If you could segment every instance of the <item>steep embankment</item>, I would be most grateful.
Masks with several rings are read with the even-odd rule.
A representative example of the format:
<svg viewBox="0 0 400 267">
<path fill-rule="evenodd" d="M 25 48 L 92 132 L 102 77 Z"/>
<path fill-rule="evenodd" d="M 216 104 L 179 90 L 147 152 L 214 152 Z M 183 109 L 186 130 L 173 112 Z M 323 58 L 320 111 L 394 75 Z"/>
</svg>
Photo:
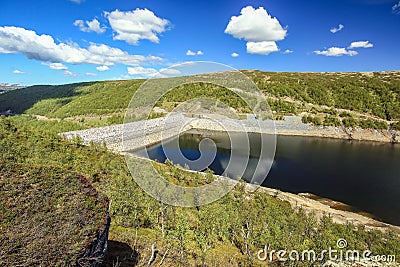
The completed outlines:
<svg viewBox="0 0 400 267">
<path fill-rule="evenodd" d="M 82 258 L 87 247 L 97 242 L 96 232 L 109 231 L 104 226 L 107 222 L 108 199 L 97 192 L 82 175 L 55 167 L 35 165 L 2 163 L 0 167 L 0 208 L 2 216 L 0 216 L 0 266 L 39 266 L 74 265 L 78 258 L 81 263 L 90 261 Z M 96 255 L 101 259 L 101 253 Z"/>
<path fill-rule="evenodd" d="M 83 170 L 74 166 L 73 151 L 79 151 L 79 146 L 69 144 L 46 130 L 41 131 L 33 125 L 29 126 L 23 123 L 0 117 L 0 246 L 0 266 L 65 266 L 74 265 L 78 259 L 80 266 L 101 259 L 104 253 L 104 247 L 108 231 L 108 198 L 97 191 L 85 177 L 89 178 L 92 183 L 94 178 Z M 86 175 L 78 174 L 75 170 Z"/>
</svg>

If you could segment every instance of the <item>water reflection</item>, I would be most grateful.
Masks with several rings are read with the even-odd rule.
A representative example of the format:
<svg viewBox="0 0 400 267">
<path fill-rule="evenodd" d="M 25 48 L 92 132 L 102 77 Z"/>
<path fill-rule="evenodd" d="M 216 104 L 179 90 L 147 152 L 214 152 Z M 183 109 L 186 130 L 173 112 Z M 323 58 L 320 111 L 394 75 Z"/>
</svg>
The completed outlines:
<svg viewBox="0 0 400 267">
<path fill-rule="evenodd" d="M 275 159 L 264 158 L 260 162 L 260 134 L 249 134 L 250 150 L 250 157 L 245 153 L 241 153 L 240 145 L 236 147 L 236 163 L 226 171 L 232 154 L 231 145 L 227 134 L 209 132 L 207 133 L 194 133 L 182 134 L 179 138 L 180 151 L 175 147 L 170 147 L 168 142 L 164 144 L 164 151 L 160 145 L 155 145 L 148 148 L 149 157 L 160 162 L 165 162 L 167 153 L 169 159 L 176 164 L 185 165 L 178 160 L 174 159 L 174 154 L 181 153 L 190 160 L 198 159 L 201 154 L 212 156 L 212 147 L 204 146 L 199 152 L 199 143 L 205 138 L 210 138 L 215 142 L 216 152 L 209 168 L 217 174 L 222 174 L 235 179 L 239 174 L 245 180 L 249 180 L 253 175 L 257 178 L 264 177 L 268 171 L 271 161 L 274 160 L 267 178 L 262 185 L 294 193 L 308 192 L 320 196 L 343 202 L 352 206 L 356 209 L 370 213 L 384 221 L 394 224 L 400 225 L 400 203 L 399 199 L 400 187 L 400 145 L 396 145 L 368 142 L 361 142 L 309 137 L 278 136 L 277 149 Z M 197 170 L 198 166 L 192 166 L 188 167 Z"/>
</svg>

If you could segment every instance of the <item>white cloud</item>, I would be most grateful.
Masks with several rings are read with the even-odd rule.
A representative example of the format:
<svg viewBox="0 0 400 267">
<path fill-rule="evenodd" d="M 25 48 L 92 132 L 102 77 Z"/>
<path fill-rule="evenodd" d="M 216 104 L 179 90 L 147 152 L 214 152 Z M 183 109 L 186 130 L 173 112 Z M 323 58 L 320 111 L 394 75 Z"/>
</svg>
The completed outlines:
<svg viewBox="0 0 400 267">
<path fill-rule="evenodd" d="M 134 75 L 147 77 L 156 75 L 158 72 L 156 69 L 152 68 L 145 68 L 143 67 L 140 66 L 136 67 L 128 67 L 128 74 L 130 75 Z"/>
<path fill-rule="evenodd" d="M 160 73 L 164 75 L 176 75 L 181 74 L 181 71 L 178 70 L 173 68 L 162 68 L 161 70 L 160 68 Z"/>
<path fill-rule="evenodd" d="M 96 19 L 91 20 L 93 21 L 89 21 L 77 20 L 72 24 L 75 26 L 79 27 L 80 31 L 85 32 L 95 32 L 99 34 L 104 33 L 106 29 L 106 27 L 105 26 L 101 26 L 98 20 Z"/>
<path fill-rule="evenodd" d="M 358 54 L 358 52 L 353 50 L 346 50 L 346 48 L 332 47 L 326 50 L 322 51 L 317 50 L 313 52 L 318 55 L 331 56 L 336 56 L 334 57 L 346 55 L 350 56 L 354 56 Z"/>
<path fill-rule="evenodd" d="M 238 57 L 240 55 L 238 53 L 234 52 L 230 55 L 233 57 Z"/>
<path fill-rule="evenodd" d="M 373 44 L 368 41 L 355 41 L 357 42 L 352 42 L 348 48 L 350 49 L 357 48 L 370 48 L 374 46 Z"/>
<path fill-rule="evenodd" d="M 177 65 L 188 66 L 193 66 L 197 64 L 196 62 L 192 61 L 185 61 L 187 62 L 182 62 L 177 64 Z"/>
<path fill-rule="evenodd" d="M 330 32 L 335 33 L 342 30 L 344 27 L 345 26 L 341 24 L 340 23 L 336 29 L 335 27 L 330 29 Z"/>
<path fill-rule="evenodd" d="M 400 0 L 398 3 L 393 6 L 392 7 L 392 12 L 395 14 L 400 14 Z"/>
<path fill-rule="evenodd" d="M 178 69 L 170 68 L 161 68 L 159 71 L 153 68 L 145 68 L 140 66 L 138 67 L 129 67 L 127 68 L 128 72 L 128 75 L 121 76 L 124 78 L 131 78 L 130 76 L 148 77 L 153 78 L 164 78 L 170 76 L 178 75 L 182 73 Z"/>
<path fill-rule="evenodd" d="M 279 49 L 274 41 L 265 41 L 263 42 L 247 42 L 246 46 L 247 50 L 247 53 L 253 54 L 257 54 L 266 55 L 270 54 L 270 53 L 279 51 Z"/>
<path fill-rule="evenodd" d="M 105 65 L 101 66 L 96 67 L 96 70 L 101 71 L 105 71 L 109 70 L 109 67 Z"/>
<path fill-rule="evenodd" d="M 90 73 L 88 72 L 84 74 L 87 76 L 89 76 L 94 77 L 98 75 L 94 73 Z"/>
<path fill-rule="evenodd" d="M 25 72 L 21 71 L 17 69 L 13 71 L 13 74 L 28 74 Z"/>
<path fill-rule="evenodd" d="M 276 41 L 284 39 L 287 31 L 281 26 L 277 18 L 272 18 L 262 6 L 255 10 L 252 6 L 249 6 L 242 8 L 240 16 L 232 16 L 225 30 L 225 33 L 230 34 L 236 38 L 254 42 L 271 41 Z"/>
<path fill-rule="evenodd" d="M 64 74 L 63 72 L 64 76 L 75 77 L 77 76 L 77 74 L 67 70 L 66 72 L 65 70 Z"/>
<path fill-rule="evenodd" d="M 293 51 L 289 49 L 285 49 L 287 50 L 283 51 L 283 54 L 288 54 L 293 53 Z"/>
<path fill-rule="evenodd" d="M 85 1 L 86 0 L 69 0 L 72 2 L 79 4 Z"/>
<path fill-rule="evenodd" d="M 189 56 L 202 55 L 204 54 L 203 51 L 199 50 L 196 52 L 189 49 L 188 51 L 187 49 L 186 55 Z"/>
<path fill-rule="evenodd" d="M 47 66 L 51 68 L 49 69 L 58 70 L 67 70 L 68 68 L 68 67 L 61 63 L 56 63 L 46 62 L 42 62 L 42 65 L 46 65 Z"/>
<path fill-rule="evenodd" d="M 283 40 L 286 36 L 287 30 L 283 28 L 277 18 L 271 16 L 262 6 L 257 9 L 251 6 L 243 7 L 239 16 L 232 16 L 224 32 L 238 39 L 243 39 L 248 42 L 246 45 L 248 53 L 257 54 L 268 55 L 269 53 L 279 51 L 275 41 Z"/>
<path fill-rule="evenodd" d="M 133 66 L 137 66 L 144 63 L 158 63 L 164 60 L 160 57 L 152 56 L 132 55 L 119 49 L 108 46 L 104 44 L 95 44 L 91 43 L 87 49 L 79 47 L 77 44 L 55 43 L 53 37 L 44 34 L 40 35 L 33 31 L 18 27 L 0 27 L 0 53 L 23 53 L 27 58 L 32 59 L 49 62 L 61 62 L 73 64 L 90 64 L 111 66 L 117 63 Z"/>
<path fill-rule="evenodd" d="M 161 18 L 157 17 L 153 12 L 147 9 L 141 9 L 137 8 L 137 9 L 133 11 L 129 11 L 125 12 L 117 10 L 110 12 L 105 12 L 105 15 L 108 19 L 112 29 L 116 32 L 113 38 L 115 40 L 121 40 L 125 41 L 130 44 L 134 45 L 138 45 L 138 41 L 142 39 L 146 39 L 150 41 L 155 43 L 159 43 L 158 35 L 166 31 L 167 27 L 170 23 L 168 20 Z"/>
</svg>

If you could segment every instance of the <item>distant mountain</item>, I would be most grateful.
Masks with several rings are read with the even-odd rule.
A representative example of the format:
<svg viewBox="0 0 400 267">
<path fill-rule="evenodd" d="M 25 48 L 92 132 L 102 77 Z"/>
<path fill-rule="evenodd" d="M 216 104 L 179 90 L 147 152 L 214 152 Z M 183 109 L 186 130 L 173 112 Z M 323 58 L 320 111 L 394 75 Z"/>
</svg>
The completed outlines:
<svg viewBox="0 0 400 267">
<path fill-rule="evenodd" d="M 0 93 L 3 93 L 4 92 L 13 90 L 18 89 L 19 89 L 26 87 L 20 84 L 12 84 L 4 83 L 0 83 Z"/>
</svg>

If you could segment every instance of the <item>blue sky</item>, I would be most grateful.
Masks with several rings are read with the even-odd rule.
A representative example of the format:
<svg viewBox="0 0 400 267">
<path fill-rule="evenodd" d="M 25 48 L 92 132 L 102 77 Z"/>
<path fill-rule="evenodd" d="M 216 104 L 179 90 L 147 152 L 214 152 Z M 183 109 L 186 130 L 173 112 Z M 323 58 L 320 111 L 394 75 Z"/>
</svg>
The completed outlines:
<svg viewBox="0 0 400 267">
<path fill-rule="evenodd" d="M 0 83 L 19 83 L 24 85 L 69 83 L 82 81 L 137 78 L 152 75 L 157 71 L 178 63 L 189 61 L 212 61 L 226 64 L 238 69 L 258 69 L 266 71 L 373 71 L 400 70 L 400 59 L 398 51 L 400 44 L 400 2 L 396 0 L 318 0 L 218 1 L 175 1 L 155 0 L 151 1 L 87 0 L 22 0 L 1 0 L 0 5 Z"/>
</svg>

